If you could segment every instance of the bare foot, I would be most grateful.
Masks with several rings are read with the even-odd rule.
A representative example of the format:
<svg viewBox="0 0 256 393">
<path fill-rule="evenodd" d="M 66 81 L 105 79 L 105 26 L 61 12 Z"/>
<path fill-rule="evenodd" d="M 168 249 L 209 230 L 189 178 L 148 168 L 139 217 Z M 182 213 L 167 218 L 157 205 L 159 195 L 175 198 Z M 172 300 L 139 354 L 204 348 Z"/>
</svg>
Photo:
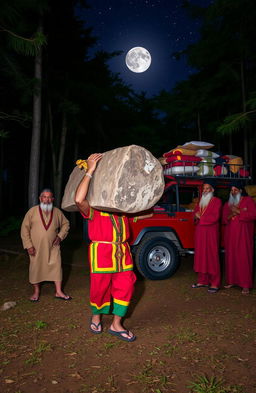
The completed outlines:
<svg viewBox="0 0 256 393">
<path fill-rule="evenodd" d="M 30 297 L 30 301 L 35 302 L 39 301 L 39 294 L 35 293 Z"/>
<path fill-rule="evenodd" d="M 229 289 L 235 286 L 232 284 L 228 284 L 230 285 L 225 285 L 224 287 L 225 289 Z"/>
<path fill-rule="evenodd" d="M 60 291 L 61 292 L 56 292 L 55 295 L 56 298 L 60 298 L 66 300 L 70 300 L 71 298 L 71 296 L 65 294 L 64 292 Z"/>
<path fill-rule="evenodd" d="M 250 291 L 249 293 L 249 288 L 242 288 L 242 294 L 245 295 L 249 295 Z"/>
</svg>

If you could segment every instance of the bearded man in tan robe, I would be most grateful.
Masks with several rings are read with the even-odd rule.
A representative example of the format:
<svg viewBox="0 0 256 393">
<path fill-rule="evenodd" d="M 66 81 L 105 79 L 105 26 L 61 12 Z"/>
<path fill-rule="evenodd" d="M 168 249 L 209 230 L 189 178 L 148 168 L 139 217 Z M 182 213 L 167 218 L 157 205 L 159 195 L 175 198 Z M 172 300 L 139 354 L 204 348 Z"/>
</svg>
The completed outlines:
<svg viewBox="0 0 256 393">
<path fill-rule="evenodd" d="M 39 301 L 40 291 L 40 283 L 43 281 L 54 281 L 55 285 L 55 298 L 63 300 L 71 300 L 71 297 L 65 294 L 61 289 L 62 283 L 62 270 L 61 263 L 60 242 L 67 236 L 69 229 L 69 222 L 61 211 L 57 208 L 53 206 L 53 194 L 51 190 L 46 189 L 41 192 L 39 199 L 41 204 L 31 208 L 26 214 L 22 223 L 21 230 L 21 235 L 23 246 L 27 251 L 30 259 L 29 274 L 29 280 L 32 285 L 34 290 L 33 294 L 29 299 L 34 302 Z"/>
</svg>

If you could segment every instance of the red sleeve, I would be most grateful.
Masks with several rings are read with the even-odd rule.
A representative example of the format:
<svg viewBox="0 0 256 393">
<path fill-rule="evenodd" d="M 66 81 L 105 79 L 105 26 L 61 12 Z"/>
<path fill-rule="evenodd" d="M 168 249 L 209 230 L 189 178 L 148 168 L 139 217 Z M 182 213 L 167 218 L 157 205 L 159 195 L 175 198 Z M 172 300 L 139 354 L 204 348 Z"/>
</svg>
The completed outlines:
<svg viewBox="0 0 256 393">
<path fill-rule="evenodd" d="M 254 201 L 251 197 L 246 197 L 246 201 L 245 206 L 240 209 L 240 214 L 238 215 L 239 221 L 252 221 L 256 220 L 256 205 Z"/>
</svg>

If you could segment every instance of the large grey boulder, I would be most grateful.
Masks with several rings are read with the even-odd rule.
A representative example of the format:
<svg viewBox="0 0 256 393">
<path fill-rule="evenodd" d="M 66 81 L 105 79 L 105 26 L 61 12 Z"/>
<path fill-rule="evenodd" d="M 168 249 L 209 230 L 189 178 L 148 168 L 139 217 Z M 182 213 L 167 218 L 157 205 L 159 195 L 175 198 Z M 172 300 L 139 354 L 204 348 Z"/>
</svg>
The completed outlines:
<svg viewBox="0 0 256 393">
<path fill-rule="evenodd" d="M 86 172 L 82 169 L 80 169 L 77 165 L 73 170 L 70 175 L 67 183 L 65 187 L 64 194 L 62 199 L 61 208 L 66 211 L 71 212 L 79 211 L 74 201 L 76 189 L 83 178 Z"/>
<path fill-rule="evenodd" d="M 131 145 L 105 152 L 101 160 L 98 162 L 97 167 L 90 182 L 87 198 L 91 206 L 100 210 L 114 212 L 135 213 L 149 209 L 159 200 L 162 195 L 164 188 L 164 179 L 162 166 L 158 160 L 147 150 L 141 146 Z M 84 169 L 80 169 L 76 167 L 71 174 L 65 189 L 61 208 L 67 211 L 77 211 L 74 201 L 75 192 L 79 183 L 85 174 Z"/>
</svg>

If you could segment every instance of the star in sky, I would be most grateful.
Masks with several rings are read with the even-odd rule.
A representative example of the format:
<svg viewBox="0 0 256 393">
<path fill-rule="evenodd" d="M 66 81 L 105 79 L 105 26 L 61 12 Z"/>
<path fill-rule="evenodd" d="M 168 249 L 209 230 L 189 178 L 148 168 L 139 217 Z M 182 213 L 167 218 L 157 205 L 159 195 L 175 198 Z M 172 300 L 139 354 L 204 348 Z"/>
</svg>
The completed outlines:
<svg viewBox="0 0 256 393">
<path fill-rule="evenodd" d="M 98 43 L 91 49 L 90 56 L 100 50 L 109 52 L 122 51 L 123 54 L 108 61 L 111 72 L 119 73 L 121 78 L 137 92 L 144 91 L 150 96 L 158 93 L 163 89 L 170 91 L 179 80 L 186 79 L 191 71 L 186 63 L 186 58 L 181 58 L 178 62 L 173 55 L 174 52 L 180 52 L 199 37 L 199 24 L 197 20 L 191 20 L 182 6 L 182 0 L 138 0 L 134 1 L 120 0 L 86 0 L 91 8 L 78 16 L 84 20 L 87 26 L 93 27 L 93 35 L 98 37 Z M 132 72 L 125 66 L 125 55 L 134 46 L 141 46 L 147 49 L 152 57 L 152 62 L 150 67 L 146 72 L 138 74 Z M 210 0 L 189 0 L 194 4 L 205 6 L 209 4 Z"/>
</svg>

